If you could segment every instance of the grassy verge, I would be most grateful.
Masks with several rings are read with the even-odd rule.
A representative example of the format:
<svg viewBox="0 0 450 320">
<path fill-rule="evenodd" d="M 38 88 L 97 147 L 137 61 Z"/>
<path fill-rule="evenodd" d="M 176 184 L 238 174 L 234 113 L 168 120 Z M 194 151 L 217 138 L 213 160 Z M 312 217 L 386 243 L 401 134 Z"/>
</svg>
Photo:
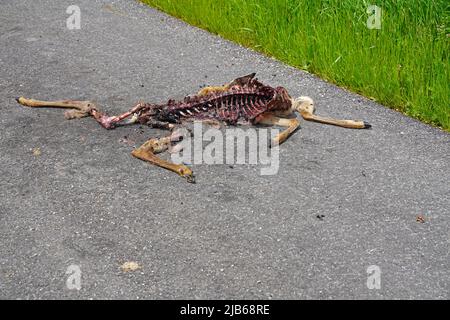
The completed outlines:
<svg viewBox="0 0 450 320">
<path fill-rule="evenodd" d="M 387 0 L 383 1 L 345 0 L 225 0 L 142 0 L 148 4 L 197 26 L 274 57 L 289 64 L 316 74 L 325 79 L 364 95 L 425 122 L 439 126 L 450 132 L 450 112 L 449 95 L 450 3 L 446 0 Z M 369 29 L 366 24 L 369 17 L 367 9 L 372 2 L 382 8 L 381 29 Z"/>
</svg>

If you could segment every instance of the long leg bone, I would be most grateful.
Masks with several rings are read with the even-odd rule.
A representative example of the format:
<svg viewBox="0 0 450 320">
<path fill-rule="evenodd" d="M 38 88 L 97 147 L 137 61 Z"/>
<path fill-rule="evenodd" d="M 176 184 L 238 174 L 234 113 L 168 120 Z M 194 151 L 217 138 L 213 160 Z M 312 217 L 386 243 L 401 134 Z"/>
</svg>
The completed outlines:
<svg viewBox="0 0 450 320">
<path fill-rule="evenodd" d="M 185 178 L 191 183 L 195 183 L 195 178 L 191 169 L 186 166 L 182 164 L 176 164 L 162 159 L 156 156 L 157 153 L 163 152 L 170 148 L 172 142 L 178 138 L 178 135 L 172 136 L 173 135 L 158 139 L 150 139 L 137 149 L 133 150 L 132 155 L 137 158 L 142 160 L 169 170 L 176 173 Z"/>
<path fill-rule="evenodd" d="M 76 109 L 74 110 L 66 111 L 65 115 L 68 119 L 85 117 L 87 116 L 91 116 L 93 112 L 96 108 L 95 104 L 89 101 L 60 100 L 56 101 L 45 101 L 32 99 L 28 99 L 23 97 L 20 97 L 16 99 L 18 103 L 24 106 L 40 108 L 38 107 L 48 107 L 59 108 Z"/>
<path fill-rule="evenodd" d="M 121 122 L 132 115 L 134 116 L 123 124 L 133 123 L 137 121 L 136 113 L 145 106 L 143 103 L 139 103 L 128 111 L 118 116 L 109 116 L 99 111 L 99 109 L 93 102 L 89 101 L 66 100 L 50 101 L 46 101 L 31 99 L 29 99 L 22 97 L 16 99 L 21 105 L 29 107 L 34 107 L 38 108 L 43 107 L 61 108 L 74 109 L 65 112 L 65 117 L 68 119 L 80 118 L 89 116 L 93 116 L 105 129 L 112 129 Z"/>
<path fill-rule="evenodd" d="M 272 145 L 275 146 L 280 144 L 287 140 L 288 137 L 298 128 L 300 123 L 298 119 L 292 118 L 294 119 L 289 119 L 277 117 L 269 113 L 265 113 L 256 119 L 256 123 L 264 124 L 269 125 L 275 125 L 280 126 L 288 128 L 286 129 L 276 136 L 272 142 Z"/>
<path fill-rule="evenodd" d="M 314 114 L 314 103 L 312 99 L 308 97 L 299 97 L 293 101 L 293 106 L 294 110 L 300 113 L 305 120 L 323 123 L 347 128 L 360 129 L 366 129 L 372 127 L 368 122 L 360 120 L 342 120 L 330 118 L 319 116 Z"/>
</svg>

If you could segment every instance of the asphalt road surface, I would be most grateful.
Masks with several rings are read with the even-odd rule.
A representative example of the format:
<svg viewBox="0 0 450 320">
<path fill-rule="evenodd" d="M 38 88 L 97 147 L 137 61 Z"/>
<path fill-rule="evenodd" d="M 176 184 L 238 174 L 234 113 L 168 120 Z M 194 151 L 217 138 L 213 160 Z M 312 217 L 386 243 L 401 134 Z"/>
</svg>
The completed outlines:
<svg viewBox="0 0 450 320">
<path fill-rule="evenodd" d="M 305 73 L 193 27 L 134 1 L 99 1 L 1 0 L 0 5 L 0 174 L 0 299 L 86 298 L 165 299 L 171 298 L 326 299 L 449 298 L 450 135 Z M 93 99 L 112 115 L 125 110 L 140 100 L 156 102 L 193 93 L 206 84 L 219 84 L 252 72 L 257 72 L 259 79 L 274 86 L 285 86 L 293 96 L 309 94 L 316 102 L 318 115 L 368 120 L 374 128 L 367 130 L 353 130 L 302 121 L 301 128 L 281 148 L 278 174 L 260 176 L 261 165 L 193 165 L 198 184 L 189 184 L 176 175 L 133 158 L 129 153 L 134 146 L 162 132 L 151 128 L 125 127 L 107 131 L 89 118 L 65 121 L 61 110 L 36 110 L 20 107 L 13 98 L 20 95 L 42 99 Z M 81 10 L 80 29 L 68 30 L 66 21 L 70 15 L 65 10 L 75 3 Z M 126 272 L 120 268 L 124 262 L 137 262 L 139 269 Z"/>
</svg>

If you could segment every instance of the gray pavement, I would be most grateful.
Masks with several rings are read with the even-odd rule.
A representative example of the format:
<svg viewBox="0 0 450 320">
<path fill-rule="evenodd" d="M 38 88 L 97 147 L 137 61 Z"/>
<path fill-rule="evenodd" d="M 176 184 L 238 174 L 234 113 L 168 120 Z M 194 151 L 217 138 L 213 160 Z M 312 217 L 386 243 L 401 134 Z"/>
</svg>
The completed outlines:
<svg viewBox="0 0 450 320">
<path fill-rule="evenodd" d="M 1 0 L 0 5 L 0 174 L 0 298 L 12 299 L 99 298 L 152 299 L 183 298 L 326 299 L 449 298 L 450 134 L 426 125 L 324 81 L 186 24 L 134 1 Z M 220 84 L 250 72 L 257 72 L 260 79 L 270 84 L 285 86 L 293 96 L 308 95 L 315 99 L 319 115 L 367 119 L 374 127 L 370 130 L 351 130 L 307 122 L 280 148 L 280 169 L 276 176 L 260 176 L 260 166 L 193 165 L 198 184 L 189 184 L 173 174 L 135 159 L 129 154 L 133 147 L 123 142 L 124 135 L 137 144 L 161 132 L 149 128 L 125 127 L 106 132 L 91 119 L 65 121 L 61 110 L 34 110 L 19 107 L 14 98 L 20 95 L 44 99 L 94 99 L 111 115 L 125 110 L 138 100 L 160 101 L 193 93 L 204 84 Z M 74 3 L 81 8 L 81 30 L 68 30 L 66 8 Z M 66 269 L 71 265 L 79 265 L 81 272 L 81 290 L 68 290 Z M 381 289 L 367 289 L 367 267 L 377 265 L 381 271 Z M 120 265 L 126 261 L 136 261 L 142 268 L 133 272 L 121 272 Z M 425 223 L 416 222 L 417 216 L 424 216 Z M 31 151 L 39 147 L 40 154 Z"/>
</svg>

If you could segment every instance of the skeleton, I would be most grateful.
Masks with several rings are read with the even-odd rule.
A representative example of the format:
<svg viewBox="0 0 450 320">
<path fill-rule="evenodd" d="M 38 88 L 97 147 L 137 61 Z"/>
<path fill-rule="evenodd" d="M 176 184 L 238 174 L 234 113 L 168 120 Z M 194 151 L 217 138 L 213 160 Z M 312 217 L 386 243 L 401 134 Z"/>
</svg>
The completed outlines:
<svg viewBox="0 0 450 320">
<path fill-rule="evenodd" d="M 284 127 L 285 129 L 274 138 L 271 145 L 278 145 L 284 142 L 299 126 L 299 121 L 295 116 L 295 112 L 299 113 L 305 120 L 334 125 L 347 128 L 363 129 L 372 127 L 366 122 L 359 120 L 340 120 L 314 115 L 314 104 L 311 98 L 304 96 L 295 99 L 291 98 L 286 89 L 282 87 L 275 88 L 263 84 L 256 79 L 254 73 L 236 79 L 222 86 L 205 87 L 195 95 L 186 97 L 183 101 L 170 100 L 165 104 L 138 103 L 128 111 L 118 116 L 109 116 L 104 113 L 91 101 L 76 101 L 72 100 L 46 101 L 28 99 L 21 97 L 16 99 L 21 105 L 31 107 L 50 107 L 71 109 L 64 114 L 67 119 L 81 118 L 91 116 L 106 129 L 112 129 L 118 126 L 137 123 L 172 131 L 171 135 L 160 138 L 152 138 L 139 147 L 132 151 L 132 156 L 174 172 L 187 179 L 188 182 L 195 182 L 192 170 L 184 164 L 176 164 L 158 157 L 157 154 L 166 151 L 182 137 L 175 129 L 186 122 L 195 120 L 217 125 L 223 124 L 232 126 L 245 123 L 252 125 L 260 124 Z"/>
</svg>

